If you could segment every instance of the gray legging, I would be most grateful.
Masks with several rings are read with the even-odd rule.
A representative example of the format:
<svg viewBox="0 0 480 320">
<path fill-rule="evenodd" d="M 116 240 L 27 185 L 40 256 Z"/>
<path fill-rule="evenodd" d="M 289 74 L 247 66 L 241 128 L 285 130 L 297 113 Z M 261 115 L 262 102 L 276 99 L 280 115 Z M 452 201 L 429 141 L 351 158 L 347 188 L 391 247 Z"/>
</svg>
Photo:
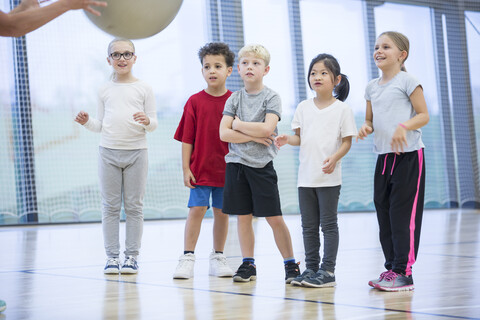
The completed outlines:
<svg viewBox="0 0 480 320">
<path fill-rule="evenodd" d="M 126 216 L 126 229 L 125 256 L 131 256 L 138 257 L 143 230 L 143 199 L 145 192 L 146 182 L 148 167 L 148 156 L 147 149 L 127 150 L 112 149 L 101 147 L 99 149 L 99 171 L 100 188 L 102 199 L 102 222 L 105 248 L 107 257 L 112 258 L 119 257 L 120 251 L 119 233 L 120 219 L 120 214 L 123 194 L 124 207 Z"/>
<path fill-rule="evenodd" d="M 327 271 L 334 272 L 336 263 L 336 258 L 338 250 L 339 236 L 337 218 L 337 209 L 341 186 L 309 188 L 311 187 L 299 187 L 298 189 L 300 210 L 301 214 L 305 255 L 306 268 L 316 271 L 320 268 Z M 322 231 L 324 239 L 323 257 L 321 267 L 320 264 L 320 226 Z"/>
</svg>

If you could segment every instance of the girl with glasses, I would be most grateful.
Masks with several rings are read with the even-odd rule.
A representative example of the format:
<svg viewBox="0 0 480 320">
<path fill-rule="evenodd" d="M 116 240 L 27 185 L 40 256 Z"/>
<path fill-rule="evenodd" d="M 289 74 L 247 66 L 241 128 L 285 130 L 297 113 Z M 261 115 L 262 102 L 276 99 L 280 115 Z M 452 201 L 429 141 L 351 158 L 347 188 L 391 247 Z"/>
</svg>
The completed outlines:
<svg viewBox="0 0 480 320">
<path fill-rule="evenodd" d="M 137 258 L 140 247 L 143 229 L 143 199 L 145 192 L 148 164 L 146 133 L 155 130 L 158 124 L 156 114 L 156 106 L 152 88 L 146 83 L 134 77 L 132 73 L 132 68 L 136 61 L 134 44 L 130 40 L 124 39 L 115 39 L 109 44 L 107 61 L 113 69 L 112 79 L 100 88 L 99 95 L 99 100 L 96 118 L 90 117 L 87 112 L 80 111 L 74 120 L 89 130 L 102 133 L 99 149 L 99 177 L 102 200 L 102 220 L 105 250 L 107 257 L 107 263 L 103 271 L 107 274 L 133 274 L 138 272 Z M 120 214 L 122 203 L 122 198 L 126 216 L 125 262 L 120 266 L 120 251 L 119 234 Z"/>
</svg>

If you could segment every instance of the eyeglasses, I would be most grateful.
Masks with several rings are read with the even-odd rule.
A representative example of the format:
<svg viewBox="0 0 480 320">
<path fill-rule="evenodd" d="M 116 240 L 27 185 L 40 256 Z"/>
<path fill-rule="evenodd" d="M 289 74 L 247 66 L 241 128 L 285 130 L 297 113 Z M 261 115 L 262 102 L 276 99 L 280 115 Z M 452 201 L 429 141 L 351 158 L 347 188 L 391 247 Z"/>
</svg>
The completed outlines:
<svg viewBox="0 0 480 320">
<path fill-rule="evenodd" d="M 125 60 L 130 60 L 134 55 L 134 53 L 132 52 L 128 52 L 128 51 L 123 53 L 115 52 L 111 53 L 110 56 L 113 60 L 120 60 L 122 56 Z"/>
</svg>

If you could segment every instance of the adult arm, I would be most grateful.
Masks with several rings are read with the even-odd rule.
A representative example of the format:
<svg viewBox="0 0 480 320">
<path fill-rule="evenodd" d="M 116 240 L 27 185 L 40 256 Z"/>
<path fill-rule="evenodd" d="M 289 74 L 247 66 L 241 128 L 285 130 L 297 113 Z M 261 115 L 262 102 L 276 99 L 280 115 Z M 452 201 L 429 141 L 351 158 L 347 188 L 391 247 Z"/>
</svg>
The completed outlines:
<svg viewBox="0 0 480 320">
<path fill-rule="evenodd" d="M 42 7 L 41 8 L 36 0 L 23 0 L 19 6 L 14 9 L 9 13 L 0 12 L 0 36 L 19 37 L 39 28 L 57 17 L 70 10 L 83 9 L 95 15 L 99 15 L 101 13 L 91 7 L 93 6 L 98 6 L 105 7 L 108 3 L 101 1 L 79 0 L 59 0 L 49 5 Z"/>
</svg>

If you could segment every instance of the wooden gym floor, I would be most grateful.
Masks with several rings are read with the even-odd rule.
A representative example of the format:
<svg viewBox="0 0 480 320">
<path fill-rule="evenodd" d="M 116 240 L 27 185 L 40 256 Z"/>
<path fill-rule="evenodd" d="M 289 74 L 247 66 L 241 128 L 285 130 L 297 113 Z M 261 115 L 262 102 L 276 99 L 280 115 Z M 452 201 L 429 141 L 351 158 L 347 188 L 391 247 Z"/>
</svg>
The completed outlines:
<svg viewBox="0 0 480 320">
<path fill-rule="evenodd" d="M 107 276 L 103 274 L 104 258 L 101 224 L 59 225 L 0 228 L 0 299 L 7 301 L 7 308 L 0 316 L 0 320 L 37 319 L 295 319 L 480 319 L 480 210 L 426 210 L 424 216 L 422 235 L 418 259 L 414 267 L 415 291 L 399 293 L 385 293 L 370 288 L 366 282 L 382 273 L 383 257 L 377 236 L 378 230 L 375 213 L 345 213 L 339 215 L 340 241 L 336 273 L 337 287 L 320 289 L 294 287 L 284 284 L 284 271 L 281 257 L 274 243 L 272 232 L 264 219 L 255 220 L 257 281 L 249 283 L 234 283 L 229 279 L 208 277 L 208 257 L 212 244 L 212 219 L 205 219 L 196 251 L 195 277 L 190 280 L 173 280 L 172 275 L 183 248 L 183 236 L 184 220 L 146 221 L 138 275 Z M 296 215 L 284 217 L 291 231 L 296 258 L 301 261 L 301 270 L 305 269 L 300 217 Z M 225 251 L 232 269 L 236 269 L 242 260 L 236 234 L 236 219 L 230 219 L 230 230 Z"/>
</svg>

